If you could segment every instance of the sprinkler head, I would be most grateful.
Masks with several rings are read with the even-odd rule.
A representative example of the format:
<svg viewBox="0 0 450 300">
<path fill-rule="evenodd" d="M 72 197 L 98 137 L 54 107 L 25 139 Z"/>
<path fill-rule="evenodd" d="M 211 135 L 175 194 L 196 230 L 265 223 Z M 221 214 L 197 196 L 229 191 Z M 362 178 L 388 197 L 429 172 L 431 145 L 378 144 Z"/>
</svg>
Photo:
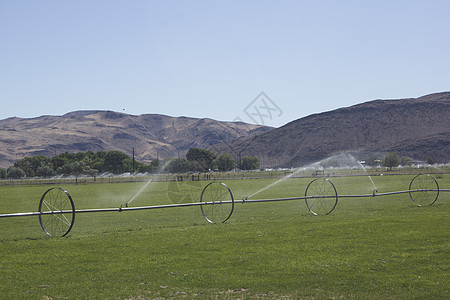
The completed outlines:
<svg viewBox="0 0 450 300">
<path fill-rule="evenodd" d="M 375 196 L 378 191 L 378 189 L 376 188 L 372 190 L 373 196 L 374 198 Z"/>
<path fill-rule="evenodd" d="M 126 204 L 121 204 L 119 208 L 119 212 L 122 212 L 122 208 L 124 207 L 128 207 L 128 203 L 124 203 Z"/>
</svg>

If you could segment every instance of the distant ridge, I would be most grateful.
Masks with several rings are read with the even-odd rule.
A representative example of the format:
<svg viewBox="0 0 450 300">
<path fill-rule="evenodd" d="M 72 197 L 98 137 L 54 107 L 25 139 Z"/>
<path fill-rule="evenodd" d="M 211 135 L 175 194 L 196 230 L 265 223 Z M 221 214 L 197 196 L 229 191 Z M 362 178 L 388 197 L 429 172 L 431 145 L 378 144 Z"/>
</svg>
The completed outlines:
<svg viewBox="0 0 450 300">
<path fill-rule="evenodd" d="M 352 106 L 312 115 L 291 122 L 281 127 L 268 132 L 220 145 L 221 150 L 231 150 L 242 155 L 258 155 L 264 167 L 294 167 L 306 165 L 345 152 L 351 153 L 361 160 L 371 155 L 382 157 L 386 152 L 396 152 L 400 156 L 407 156 L 417 160 L 425 161 L 430 158 L 439 163 L 450 163 L 450 92 L 443 92 L 427 95 L 422 97 L 396 100 L 375 100 Z"/>
<path fill-rule="evenodd" d="M 264 126 L 246 124 L 241 122 L 222 122 L 206 118 L 173 117 L 155 114 L 132 115 L 109 111 L 77 111 L 68 113 L 62 116 L 44 116 L 33 118 L 11 118 L 0 120 L 0 167 L 10 167 L 14 162 L 27 156 L 42 155 L 50 157 L 65 152 L 105 151 L 118 150 L 131 155 L 133 147 L 137 159 L 146 163 L 154 159 L 183 156 L 189 148 L 196 147 L 212 150 L 217 153 L 222 152 L 232 153 L 236 159 L 245 155 L 255 155 L 259 157 L 262 167 L 298 167 L 346 152 L 350 153 L 359 159 L 364 159 L 371 155 L 381 157 L 388 152 L 396 152 L 401 156 L 407 156 L 417 160 L 425 161 L 430 158 L 439 163 L 450 163 L 450 92 L 442 92 L 415 98 L 392 100 L 374 100 L 352 106 L 312 115 L 293 121 L 277 129 Z"/>
<path fill-rule="evenodd" d="M 268 131 L 273 129 L 269 127 L 242 123 L 222 122 L 206 118 L 173 117 L 157 114 L 145 114 L 137 116 L 118 112 L 97 110 L 93 111 L 73 111 L 62 116 L 44 116 L 33 118 L 20 118 L 16 117 L 0 120 L 0 166 L 5 167 L 11 166 L 14 162 L 27 156 L 42 155 L 49 157 L 65 152 L 105 151 L 118 150 L 131 155 L 134 147 L 136 158 L 141 161 L 148 162 L 159 157 L 161 159 L 183 155 L 190 147 L 209 148 L 223 141 L 230 141 L 237 138 Z"/>
</svg>

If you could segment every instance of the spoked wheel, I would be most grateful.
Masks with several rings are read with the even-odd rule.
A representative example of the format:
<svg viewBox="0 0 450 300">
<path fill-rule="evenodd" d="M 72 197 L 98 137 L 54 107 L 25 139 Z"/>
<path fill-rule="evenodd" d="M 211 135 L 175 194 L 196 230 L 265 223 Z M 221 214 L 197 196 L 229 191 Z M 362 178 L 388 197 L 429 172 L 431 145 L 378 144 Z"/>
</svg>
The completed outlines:
<svg viewBox="0 0 450 300">
<path fill-rule="evenodd" d="M 306 203 L 308 210 L 315 215 L 328 215 L 333 211 L 336 206 L 338 201 L 338 197 L 336 189 L 333 183 L 329 179 L 325 178 L 317 178 L 310 182 L 305 191 Z"/>
<path fill-rule="evenodd" d="M 200 200 L 202 213 L 206 220 L 211 223 L 223 223 L 227 221 L 233 213 L 234 205 L 234 199 L 231 191 L 226 184 L 219 182 L 211 182 L 204 188 L 201 194 Z"/>
<path fill-rule="evenodd" d="M 438 199 L 439 193 L 439 186 L 435 178 L 428 174 L 419 174 L 413 178 L 410 184 L 409 189 L 410 190 L 409 194 L 412 201 L 418 206 L 427 206 L 431 205 Z"/>
<path fill-rule="evenodd" d="M 39 220 L 42 228 L 46 234 L 52 237 L 63 236 L 67 235 L 70 231 L 72 229 L 75 217 L 75 209 L 73 201 L 68 192 L 60 188 L 51 188 L 44 193 L 39 204 Z"/>
</svg>

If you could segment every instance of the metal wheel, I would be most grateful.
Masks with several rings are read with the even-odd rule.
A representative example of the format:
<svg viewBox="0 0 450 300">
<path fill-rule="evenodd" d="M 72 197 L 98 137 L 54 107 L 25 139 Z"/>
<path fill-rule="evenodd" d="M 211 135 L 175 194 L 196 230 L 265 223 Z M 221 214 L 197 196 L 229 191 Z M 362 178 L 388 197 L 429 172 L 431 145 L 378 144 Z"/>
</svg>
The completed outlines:
<svg viewBox="0 0 450 300">
<path fill-rule="evenodd" d="M 315 215 L 328 215 L 333 211 L 336 206 L 338 201 L 338 197 L 336 189 L 333 183 L 329 179 L 325 178 L 317 178 L 310 182 L 307 187 L 305 191 L 306 203 L 308 210 Z"/>
<path fill-rule="evenodd" d="M 234 205 L 234 199 L 231 191 L 228 186 L 223 183 L 219 182 L 211 182 L 204 188 L 202 192 L 200 197 L 201 209 L 203 215 L 208 222 L 213 223 L 223 223 L 227 221 L 233 213 Z"/>
<path fill-rule="evenodd" d="M 412 179 L 409 186 L 409 190 L 410 190 L 409 194 L 412 201 L 418 206 L 424 206 L 431 205 L 438 199 L 439 193 L 439 186 L 435 178 L 428 174 L 419 174 Z"/>
<path fill-rule="evenodd" d="M 69 233 L 73 226 L 75 215 L 75 209 L 73 201 L 68 192 L 60 188 L 51 188 L 44 193 L 39 204 L 39 220 L 42 228 L 46 234 L 52 237 L 58 236 L 63 237 Z"/>
</svg>

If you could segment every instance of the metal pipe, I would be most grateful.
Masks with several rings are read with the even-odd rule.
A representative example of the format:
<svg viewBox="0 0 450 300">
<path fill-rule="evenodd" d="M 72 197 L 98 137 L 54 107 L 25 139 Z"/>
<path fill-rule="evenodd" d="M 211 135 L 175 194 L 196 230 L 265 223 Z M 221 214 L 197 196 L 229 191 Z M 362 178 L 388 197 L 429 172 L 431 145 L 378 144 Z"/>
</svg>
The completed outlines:
<svg viewBox="0 0 450 300">
<path fill-rule="evenodd" d="M 163 208 L 195 206 L 204 205 L 210 205 L 219 204 L 216 202 L 200 202 L 196 203 L 172 204 L 167 205 L 163 205 L 140 207 L 130 207 L 108 208 L 90 209 L 86 209 L 70 211 L 56 211 L 36 212 L 18 213 L 8 214 L 4 214 L 0 215 L 0 218 L 5 217 L 16 217 L 25 216 L 42 215 L 57 214 L 74 213 L 72 212 L 78 213 L 82 213 L 105 212 L 120 212 L 127 211 L 142 210 Z M 223 201 L 219 203 L 230 203 L 233 201 Z"/>
<path fill-rule="evenodd" d="M 38 215 L 41 213 L 37 212 L 29 212 L 25 213 L 18 213 L 6 214 L 2 214 L 1 213 L 0 218 L 5 217 L 14 217 L 29 216 Z"/>
<path fill-rule="evenodd" d="M 305 196 L 301 197 L 281 198 L 274 199 L 234 200 L 215 202 L 204 202 L 190 203 L 176 204 L 162 205 L 139 207 L 130 207 L 108 208 L 90 209 L 74 210 L 75 213 L 116 212 L 132 211 L 139 210 L 158 209 L 165 208 L 184 207 L 205 205 L 228 204 L 233 202 L 238 203 L 250 203 L 271 202 L 282 201 L 299 200 L 323 198 L 334 198 L 337 196 Z M 356 198 L 371 197 L 391 195 L 402 194 L 413 192 L 433 191 L 450 192 L 450 189 L 432 189 L 426 190 L 421 189 L 417 190 L 411 190 L 392 192 L 356 195 L 337 195 L 338 198 Z M 16 217 L 40 215 L 56 214 L 73 213 L 73 211 L 48 211 L 46 212 L 29 212 L 23 213 L 1 214 L 0 218 L 9 217 Z"/>
</svg>

